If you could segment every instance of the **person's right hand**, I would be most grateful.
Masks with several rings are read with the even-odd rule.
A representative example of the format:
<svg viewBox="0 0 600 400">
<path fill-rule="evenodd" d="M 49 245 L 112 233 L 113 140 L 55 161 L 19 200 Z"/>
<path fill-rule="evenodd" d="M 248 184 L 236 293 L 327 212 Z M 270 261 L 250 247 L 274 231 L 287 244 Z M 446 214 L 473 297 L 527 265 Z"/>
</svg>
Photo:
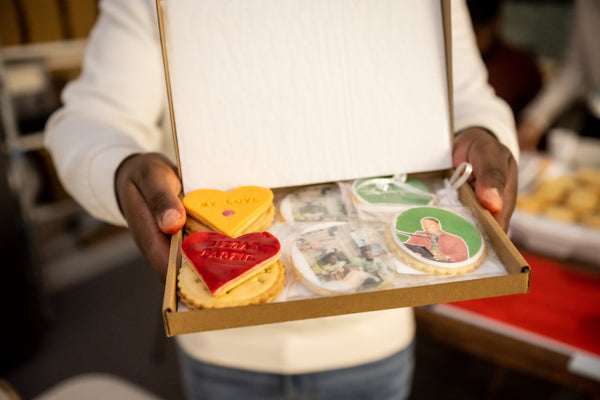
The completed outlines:
<svg viewBox="0 0 600 400">
<path fill-rule="evenodd" d="M 535 151 L 544 133 L 542 128 L 537 124 L 533 122 L 526 121 L 518 125 L 517 131 L 519 146 L 521 150 L 526 151 Z"/>
<path fill-rule="evenodd" d="M 161 282 L 165 282 L 168 263 L 170 235 L 182 229 L 186 220 L 185 210 L 180 198 L 182 186 L 174 165 L 163 155 L 155 153 L 133 155 L 123 161 L 115 174 L 115 189 L 120 208 L 128 224 L 129 229 L 138 247 L 150 262 Z"/>
</svg>

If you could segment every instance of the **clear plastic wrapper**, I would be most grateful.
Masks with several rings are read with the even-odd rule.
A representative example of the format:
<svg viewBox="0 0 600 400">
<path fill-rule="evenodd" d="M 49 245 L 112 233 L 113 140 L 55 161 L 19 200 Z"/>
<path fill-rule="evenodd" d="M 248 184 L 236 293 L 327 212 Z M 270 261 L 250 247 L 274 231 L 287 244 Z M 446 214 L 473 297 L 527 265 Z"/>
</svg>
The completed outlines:
<svg viewBox="0 0 600 400">
<path fill-rule="evenodd" d="M 321 205 L 321 213 L 296 213 L 294 219 L 302 222 L 276 221 L 269 230 L 283 243 L 281 259 L 286 267 L 287 281 L 285 288 L 277 301 L 291 300 L 356 292 L 429 285 L 454 281 L 483 278 L 503 275 L 507 273 L 470 208 L 463 206 L 458 199 L 457 187 L 467 179 L 470 172 L 467 166 L 449 179 L 434 178 L 418 181 L 413 178 L 401 178 L 403 183 L 391 182 L 394 177 L 371 178 L 312 186 L 300 189 L 282 198 L 276 206 L 281 210 L 282 204 L 289 211 L 281 211 L 282 215 L 291 210 L 307 210 L 308 206 Z M 450 219 L 464 221 L 464 228 L 454 228 L 453 236 L 465 236 L 459 239 L 469 242 L 468 236 L 479 235 L 481 248 L 470 249 L 474 267 L 450 272 L 433 272 L 412 266 L 400 257 L 395 248 L 399 243 L 389 239 L 393 223 L 400 214 L 418 208 L 433 210 L 435 215 L 451 215 Z M 383 201 L 370 203 L 356 199 L 357 188 L 366 188 L 372 193 L 376 190 L 392 190 L 393 194 L 381 198 L 403 198 L 398 202 Z M 416 189 L 407 196 L 399 195 L 407 184 Z M 423 235 L 421 227 L 413 227 L 409 235 Z M 441 268 L 446 261 L 432 261 Z M 451 222 L 443 221 L 451 232 Z M 406 198 L 418 199 L 412 205 Z M 471 265 L 467 260 L 457 266 Z M 318 199 L 321 192 L 326 199 Z M 345 216 L 341 216 L 340 210 L 345 210 Z"/>
</svg>

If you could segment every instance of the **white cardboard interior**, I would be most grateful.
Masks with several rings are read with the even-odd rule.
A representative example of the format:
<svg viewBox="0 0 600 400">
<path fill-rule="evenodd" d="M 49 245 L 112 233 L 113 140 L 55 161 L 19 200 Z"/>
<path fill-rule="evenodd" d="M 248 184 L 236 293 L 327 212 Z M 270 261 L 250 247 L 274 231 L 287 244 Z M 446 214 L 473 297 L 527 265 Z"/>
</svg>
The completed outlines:
<svg viewBox="0 0 600 400">
<path fill-rule="evenodd" d="M 170 82 L 184 191 L 205 188 L 228 190 L 245 185 L 258 185 L 273 188 L 404 172 L 418 172 L 451 168 L 451 141 L 441 5 L 440 1 L 352 0 L 172 0 L 163 3 Z"/>
</svg>

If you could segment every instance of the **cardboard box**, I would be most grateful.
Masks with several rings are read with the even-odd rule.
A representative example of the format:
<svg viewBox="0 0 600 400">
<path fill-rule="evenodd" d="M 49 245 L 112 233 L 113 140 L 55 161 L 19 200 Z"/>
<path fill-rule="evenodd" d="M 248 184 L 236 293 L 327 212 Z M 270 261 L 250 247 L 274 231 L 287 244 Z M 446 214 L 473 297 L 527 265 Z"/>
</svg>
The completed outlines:
<svg viewBox="0 0 600 400">
<path fill-rule="evenodd" d="M 190 310 L 180 306 L 177 297 L 177 275 L 181 260 L 182 233 L 173 234 L 163 304 L 163 314 L 167 336 L 203 331 L 313 318 L 401 307 L 407 307 L 462 300 L 527 292 L 529 284 L 529 267 L 488 212 L 481 208 L 470 187 L 463 185 L 459 191 L 461 202 L 472 209 L 500 261 L 506 269 L 507 275 L 406 288 L 381 290 L 349 294 L 328 296 L 220 309 Z M 443 131 L 451 138 L 452 127 L 451 112 L 452 107 L 451 86 L 451 51 L 449 41 L 445 39 L 450 36 L 449 1 L 442 1 L 440 9 L 443 21 L 443 48 L 446 64 L 444 88 L 448 95 L 445 112 L 440 113 L 448 117 Z M 167 42 L 165 38 L 165 17 L 161 8 L 161 1 L 157 0 L 158 12 L 162 39 L 172 124 L 180 169 L 181 170 L 181 133 L 177 129 L 177 105 L 173 94 Z M 361 175 L 339 176 L 339 171 L 324 171 L 324 178 L 315 178 L 310 175 L 295 177 L 289 182 L 290 186 L 381 175 L 391 172 L 384 165 L 381 170 L 367 170 Z M 418 171 L 429 171 L 426 176 L 434 176 L 441 179 L 449 174 L 450 156 L 445 154 L 443 163 L 449 167 L 438 169 L 415 167 Z M 276 197 L 291 190 L 279 180 L 274 190 Z M 237 182 L 232 181 L 217 189 L 228 190 Z M 445 136 L 441 134 L 440 142 L 446 142 Z M 188 181 L 184 176 L 184 191 Z M 257 184 L 253 181 L 240 184 Z M 407 169 L 402 172 L 416 172 Z M 424 4 L 419 1 L 414 4 Z"/>
</svg>

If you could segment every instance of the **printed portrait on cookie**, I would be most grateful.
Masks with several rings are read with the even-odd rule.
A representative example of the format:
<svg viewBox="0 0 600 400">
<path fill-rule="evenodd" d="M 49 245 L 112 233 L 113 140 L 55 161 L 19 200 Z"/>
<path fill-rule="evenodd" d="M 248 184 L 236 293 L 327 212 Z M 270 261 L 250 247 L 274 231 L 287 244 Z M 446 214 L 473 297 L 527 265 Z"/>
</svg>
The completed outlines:
<svg viewBox="0 0 600 400">
<path fill-rule="evenodd" d="M 385 246 L 381 243 L 368 232 L 351 228 L 349 224 L 343 223 L 329 223 L 306 229 L 296 240 L 292 250 L 292 259 L 294 267 L 308 288 L 321 294 L 360 291 L 382 287 L 390 281 L 393 275 L 394 268 L 391 258 L 385 250 Z"/>
<path fill-rule="evenodd" d="M 347 215 L 346 208 L 343 202 L 340 188 L 336 183 L 331 184 L 317 185 L 303 188 L 286 196 L 282 201 L 280 207 L 280 212 L 282 220 L 289 222 L 316 222 L 339 221 L 347 221 Z"/>
<path fill-rule="evenodd" d="M 449 211 L 434 207 L 415 207 L 397 215 L 389 229 L 390 244 L 395 255 L 410 266 L 428 272 L 442 274 L 454 274 L 468 272 L 477 267 L 481 262 L 485 253 L 485 247 L 483 239 L 476 227 L 464 218 Z"/>
</svg>

